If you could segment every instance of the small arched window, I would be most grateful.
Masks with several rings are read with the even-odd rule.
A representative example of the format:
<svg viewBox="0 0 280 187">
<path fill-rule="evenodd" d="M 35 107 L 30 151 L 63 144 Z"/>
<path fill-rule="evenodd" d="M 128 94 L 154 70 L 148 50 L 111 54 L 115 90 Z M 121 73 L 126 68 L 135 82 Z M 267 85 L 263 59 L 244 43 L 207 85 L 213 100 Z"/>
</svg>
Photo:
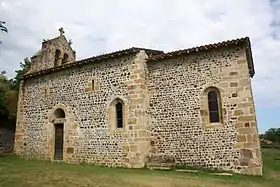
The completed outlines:
<svg viewBox="0 0 280 187">
<path fill-rule="evenodd" d="M 116 98 L 110 102 L 108 110 L 108 115 L 109 129 L 110 133 L 121 133 L 125 131 L 126 123 L 127 123 L 126 116 L 127 106 L 123 100 L 119 98 Z"/>
<path fill-rule="evenodd" d="M 54 65 L 55 67 L 59 65 L 59 63 L 58 63 L 61 53 L 61 51 L 57 49 L 55 52 L 55 58 Z"/>
<path fill-rule="evenodd" d="M 210 123 L 216 123 L 220 122 L 220 117 L 221 119 L 220 112 L 220 103 L 219 99 L 220 95 L 217 89 L 209 91 L 207 96 L 208 98 L 208 105 L 209 115 L 209 119 Z"/>
<path fill-rule="evenodd" d="M 65 53 L 63 56 L 62 64 L 65 64 L 68 60 L 68 55 Z"/>
<path fill-rule="evenodd" d="M 116 124 L 117 128 L 123 128 L 123 104 L 121 102 L 117 102 L 115 106 L 116 114 Z"/>
<path fill-rule="evenodd" d="M 63 109 L 59 108 L 55 110 L 54 113 L 55 117 L 58 118 L 65 118 L 65 113 Z"/>
</svg>

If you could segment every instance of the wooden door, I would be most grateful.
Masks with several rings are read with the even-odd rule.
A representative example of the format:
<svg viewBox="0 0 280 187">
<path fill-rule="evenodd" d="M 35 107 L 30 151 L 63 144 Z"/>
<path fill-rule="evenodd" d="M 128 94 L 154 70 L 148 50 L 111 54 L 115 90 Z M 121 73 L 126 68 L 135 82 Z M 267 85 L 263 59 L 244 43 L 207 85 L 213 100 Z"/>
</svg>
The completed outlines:
<svg viewBox="0 0 280 187">
<path fill-rule="evenodd" d="M 54 156 L 54 160 L 63 160 L 63 133 L 64 135 L 63 130 L 64 125 L 62 124 L 55 124 L 55 141 Z"/>
</svg>

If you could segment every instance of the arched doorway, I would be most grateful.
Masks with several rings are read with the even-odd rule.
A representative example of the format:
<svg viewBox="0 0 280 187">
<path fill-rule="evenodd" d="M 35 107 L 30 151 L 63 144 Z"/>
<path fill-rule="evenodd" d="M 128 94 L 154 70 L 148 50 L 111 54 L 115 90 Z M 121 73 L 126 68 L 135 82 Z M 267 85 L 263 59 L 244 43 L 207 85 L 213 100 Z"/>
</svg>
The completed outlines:
<svg viewBox="0 0 280 187">
<path fill-rule="evenodd" d="M 63 160 L 63 151 L 64 129 L 64 124 L 65 112 L 61 109 L 59 108 L 54 111 L 55 120 L 54 121 L 54 132 L 55 132 L 54 136 L 55 140 L 54 151 L 54 160 Z"/>
</svg>

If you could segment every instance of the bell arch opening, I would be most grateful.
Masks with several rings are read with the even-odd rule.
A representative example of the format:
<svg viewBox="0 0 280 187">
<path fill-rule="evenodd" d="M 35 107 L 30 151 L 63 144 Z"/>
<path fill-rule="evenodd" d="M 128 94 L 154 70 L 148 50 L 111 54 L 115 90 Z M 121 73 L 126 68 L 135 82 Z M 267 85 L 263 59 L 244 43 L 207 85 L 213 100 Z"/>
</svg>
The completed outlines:
<svg viewBox="0 0 280 187">
<path fill-rule="evenodd" d="M 59 62 L 58 62 L 61 55 L 61 51 L 57 49 L 55 52 L 55 57 L 54 64 L 55 68 L 57 66 L 59 66 Z"/>
</svg>

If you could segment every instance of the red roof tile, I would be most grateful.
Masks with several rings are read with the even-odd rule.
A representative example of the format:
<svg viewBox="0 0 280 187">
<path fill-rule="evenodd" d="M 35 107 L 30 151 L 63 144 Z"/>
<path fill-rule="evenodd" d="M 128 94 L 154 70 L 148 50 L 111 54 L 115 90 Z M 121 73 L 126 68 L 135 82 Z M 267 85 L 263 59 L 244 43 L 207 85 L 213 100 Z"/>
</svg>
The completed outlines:
<svg viewBox="0 0 280 187">
<path fill-rule="evenodd" d="M 67 69 L 73 67 L 81 66 L 85 64 L 99 61 L 117 57 L 120 56 L 136 53 L 137 53 L 142 50 L 144 50 L 148 55 L 149 56 L 156 55 L 164 52 L 162 51 L 149 49 L 132 47 L 132 48 L 121 50 L 115 52 L 99 55 L 84 59 L 71 63 L 60 66 L 55 67 L 44 70 L 39 71 L 37 72 L 25 74 L 22 77 L 21 75 L 21 79 L 24 79 L 50 73 L 59 71 L 63 69 Z"/>
<path fill-rule="evenodd" d="M 224 47 L 235 45 L 240 45 L 245 44 L 246 46 L 246 52 L 249 69 L 250 76 L 253 77 L 254 73 L 255 74 L 252 56 L 250 40 L 249 37 L 243 37 L 245 38 L 240 38 L 232 40 L 225 41 L 217 43 L 210 44 L 186 49 L 174 51 L 166 53 L 155 55 L 149 58 L 147 62 L 157 61 L 159 60 L 171 58 L 177 56 L 191 54 L 198 53 L 204 51 L 206 51 L 219 48 Z"/>
<path fill-rule="evenodd" d="M 217 48 L 226 47 L 226 46 L 235 45 L 245 44 L 247 46 L 246 51 L 247 58 L 249 67 L 249 71 L 251 78 L 255 74 L 252 56 L 251 49 L 250 41 L 248 37 L 244 37 L 246 38 L 241 38 L 212 44 L 195 47 L 171 52 L 165 53 L 162 51 L 149 49 L 132 47 L 132 48 L 121 50 L 114 52 L 100 55 L 80 60 L 73 63 L 65 64 L 61 66 L 55 67 L 48 69 L 36 72 L 23 75 L 21 78 L 22 79 L 33 77 L 40 75 L 47 74 L 52 72 L 56 72 L 61 70 L 70 68 L 72 67 L 81 66 L 85 64 L 112 58 L 125 55 L 140 52 L 138 51 L 143 50 L 148 54 L 149 58 L 148 57 L 147 62 L 157 61 L 160 60 L 170 58 L 181 55 L 191 54 L 209 50 Z"/>
</svg>

